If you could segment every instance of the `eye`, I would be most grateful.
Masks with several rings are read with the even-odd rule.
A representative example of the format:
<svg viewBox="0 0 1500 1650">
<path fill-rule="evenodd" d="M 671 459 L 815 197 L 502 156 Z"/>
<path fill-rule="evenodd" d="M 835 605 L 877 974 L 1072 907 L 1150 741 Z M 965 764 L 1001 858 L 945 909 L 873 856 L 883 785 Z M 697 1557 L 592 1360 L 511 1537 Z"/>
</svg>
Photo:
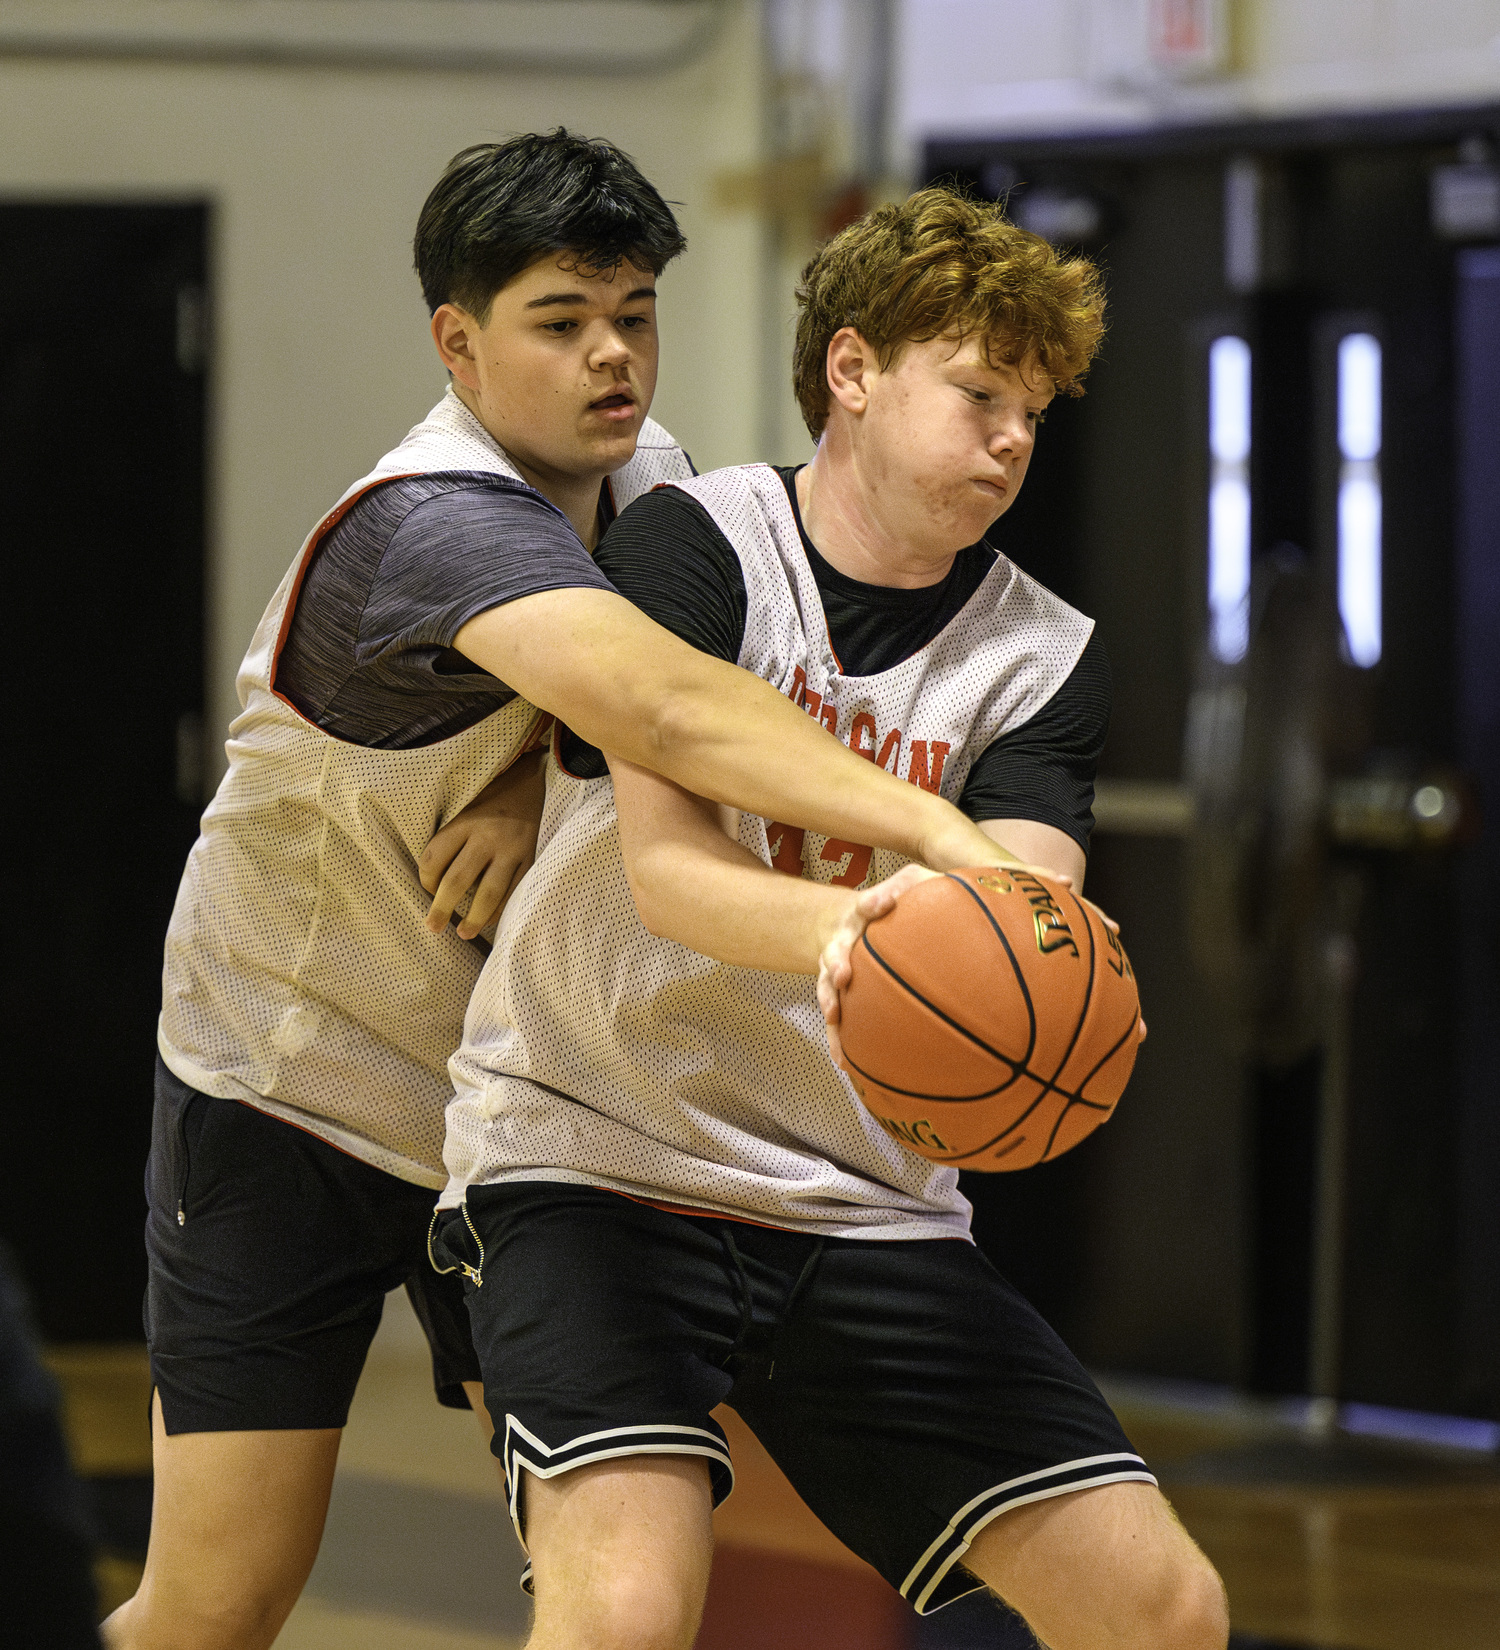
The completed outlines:
<svg viewBox="0 0 1500 1650">
<path fill-rule="evenodd" d="M 991 399 L 990 393 L 973 386 L 966 386 L 964 392 L 977 404 L 987 404 Z"/>
<path fill-rule="evenodd" d="M 549 322 L 543 324 L 543 330 L 547 330 L 556 336 L 565 336 L 576 328 L 577 323 L 570 319 L 563 319 Z"/>
<path fill-rule="evenodd" d="M 649 326 L 650 318 L 644 315 L 630 315 L 621 317 L 620 326 L 632 330 L 639 330 Z"/>
<path fill-rule="evenodd" d="M 1035 409 L 1030 409 L 1028 412 L 1028 419 L 1034 427 L 1044 424 L 1047 416 L 1045 410 Z"/>
</svg>

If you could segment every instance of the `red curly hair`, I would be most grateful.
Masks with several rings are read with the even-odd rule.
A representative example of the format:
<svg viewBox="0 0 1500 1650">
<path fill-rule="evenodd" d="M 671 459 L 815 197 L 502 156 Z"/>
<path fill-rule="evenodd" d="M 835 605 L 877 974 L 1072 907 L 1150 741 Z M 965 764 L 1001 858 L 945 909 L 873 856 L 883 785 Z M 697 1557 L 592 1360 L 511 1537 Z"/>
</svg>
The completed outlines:
<svg viewBox="0 0 1500 1650">
<path fill-rule="evenodd" d="M 879 207 L 842 230 L 805 267 L 796 294 L 799 311 L 793 362 L 793 386 L 807 427 L 816 441 L 827 422 L 830 404 L 825 365 L 829 343 L 840 329 L 853 326 L 874 349 L 884 371 L 906 343 L 982 335 L 992 360 L 1018 364 L 1033 360 L 1061 394 L 1082 395 L 1080 379 L 1099 349 L 1105 329 L 1103 284 L 1098 268 L 1084 257 L 1060 255 L 1049 243 L 1007 221 L 999 204 L 978 202 L 946 187 L 929 187 L 898 204 Z"/>
</svg>

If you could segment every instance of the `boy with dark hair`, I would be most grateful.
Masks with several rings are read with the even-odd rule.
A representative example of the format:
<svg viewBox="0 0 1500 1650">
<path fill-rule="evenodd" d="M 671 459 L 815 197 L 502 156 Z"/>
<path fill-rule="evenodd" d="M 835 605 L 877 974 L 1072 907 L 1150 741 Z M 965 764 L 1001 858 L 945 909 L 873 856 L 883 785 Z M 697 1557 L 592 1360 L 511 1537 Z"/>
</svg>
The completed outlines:
<svg viewBox="0 0 1500 1650">
<path fill-rule="evenodd" d="M 906 1152 L 859 1103 L 826 1042 L 854 937 L 927 871 L 899 853 L 737 813 L 614 752 L 609 757 L 560 739 L 536 865 L 514 898 L 472 1001 L 454 1071 L 437 1252 L 462 1273 L 516 1526 L 532 1558 L 537 1614 L 533 1650 L 688 1650 L 697 1629 L 712 1551 L 711 1509 L 733 1482 L 728 1444 L 711 1411 L 728 1402 L 756 1432 L 812 1510 L 924 1614 L 984 1586 L 1004 1597 L 1052 1650 L 1223 1650 L 1228 1628 L 1218 1578 L 1182 1530 L 1091 1379 L 1049 1328 L 973 1247 L 956 1172 Z M 598 560 L 620 589 L 681 636 L 760 675 L 869 759 L 954 800 L 1008 851 L 1081 881 L 1109 683 L 1090 623 L 991 549 L 984 536 L 1019 491 L 1047 402 L 1074 388 L 1101 338 L 1103 302 L 1094 270 L 950 191 L 931 189 L 873 213 L 835 237 L 804 273 L 795 380 L 818 450 L 807 467 L 741 466 L 670 484 L 636 502 L 608 533 Z"/>
<path fill-rule="evenodd" d="M 435 1382 L 445 1403 L 479 1398 L 461 1295 L 429 1269 L 426 1242 L 440 1163 L 446 1068 L 482 958 L 467 940 L 502 899 L 526 844 L 515 845 L 458 930 L 447 927 L 451 878 L 429 914 L 418 867 L 436 824 L 450 847 L 464 811 L 502 785 L 518 785 L 549 714 L 708 795 L 964 864 L 985 842 L 955 809 L 861 764 L 761 681 L 689 648 L 616 595 L 588 553 L 614 512 L 659 482 L 690 477 L 687 457 L 647 415 L 657 369 L 654 278 L 684 244 L 667 205 L 617 148 L 560 131 L 467 150 L 452 162 L 421 215 L 415 254 L 450 389 L 430 414 L 316 525 L 270 603 L 241 669 L 229 767 L 190 856 L 167 938 L 147 1230 L 155 1491 L 151 1546 L 141 1590 L 105 1627 L 112 1646 L 246 1650 L 271 1644 L 301 1590 L 318 1548 L 343 1423 L 387 1291 L 405 1281 L 433 1348 Z"/>
</svg>

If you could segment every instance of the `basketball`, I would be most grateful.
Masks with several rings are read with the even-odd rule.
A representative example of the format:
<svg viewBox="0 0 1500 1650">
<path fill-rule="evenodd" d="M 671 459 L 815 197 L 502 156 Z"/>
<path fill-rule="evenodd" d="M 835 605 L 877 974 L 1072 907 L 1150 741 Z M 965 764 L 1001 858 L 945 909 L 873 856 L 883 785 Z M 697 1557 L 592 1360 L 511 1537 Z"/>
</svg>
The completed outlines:
<svg viewBox="0 0 1500 1650">
<path fill-rule="evenodd" d="M 883 1129 L 905 1147 L 933 1161 L 984 1171 L 1017 1171 L 1054 1158 L 1072 1148 L 1110 1117 L 1135 1065 L 1140 1011 L 1136 982 L 1124 948 L 1096 911 L 1061 884 L 1018 867 L 962 870 L 920 883 L 902 896 L 893 911 L 871 923 L 851 956 L 852 977 L 840 997 L 843 1064 L 862 1100 Z"/>
</svg>

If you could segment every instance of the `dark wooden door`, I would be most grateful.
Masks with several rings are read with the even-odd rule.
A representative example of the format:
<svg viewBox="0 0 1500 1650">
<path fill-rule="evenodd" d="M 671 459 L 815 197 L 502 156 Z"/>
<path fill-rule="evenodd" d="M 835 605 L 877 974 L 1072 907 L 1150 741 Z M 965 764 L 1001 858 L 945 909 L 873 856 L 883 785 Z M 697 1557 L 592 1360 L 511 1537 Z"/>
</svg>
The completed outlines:
<svg viewBox="0 0 1500 1650">
<path fill-rule="evenodd" d="M 1072 198 L 1110 285 L 1111 330 L 1082 402 L 1053 404 L 1025 494 L 998 530 L 1003 550 L 1097 619 L 1116 668 L 1115 714 L 1103 774 L 1120 779 L 1169 781 L 1181 771 L 1188 694 L 1206 634 L 1207 342 L 1229 332 L 1250 340 L 1255 358 L 1254 558 L 1299 552 L 1327 573 L 1333 512 L 1328 483 L 1330 342 L 1367 327 L 1384 342 L 1384 651 L 1366 684 L 1372 748 L 1493 767 L 1493 699 L 1472 638 L 1500 635 L 1493 576 L 1495 424 L 1482 352 L 1494 349 L 1495 283 L 1475 254 L 1434 232 L 1429 187 L 1434 167 L 1453 164 L 1474 115 L 932 147 L 927 170 L 1010 199 L 1024 223 L 1028 191 L 1047 195 L 1037 228 Z M 1089 890 L 1123 921 L 1153 1031 L 1117 1119 L 1068 1158 L 1027 1175 L 966 1177 L 980 1239 L 1094 1366 L 1292 1392 L 1307 1391 L 1320 1071 L 1317 1054 L 1291 1067 L 1248 1067 L 1231 1054 L 1184 945 L 1183 846 L 1169 837 L 1097 837 Z M 1494 823 L 1487 846 L 1460 857 L 1366 861 L 1353 1006 L 1340 1392 L 1347 1400 L 1476 1415 L 1500 1413 L 1500 1367 L 1492 1322 L 1500 1244 L 1493 1189 L 1500 1180 L 1500 1078 L 1495 1069 Z M 1278 192 L 1264 278 L 1238 290 L 1226 260 L 1226 168 L 1254 157 Z"/>
<path fill-rule="evenodd" d="M 149 1136 L 162 937 L 203 800 L 203 644 L 207 209 L 200 205 L 0 204 L 0 447 L 9 484 L 5 518 L 10 703 L 7 744 L 8 1033 L 3 1085 L 6 1196 L 0 1203 L 0 1233 L 18 1254 L 46 1335 L 55 1340 L 138 1339 L 144 1274 L 142 1177 Z"/>
</svg>

